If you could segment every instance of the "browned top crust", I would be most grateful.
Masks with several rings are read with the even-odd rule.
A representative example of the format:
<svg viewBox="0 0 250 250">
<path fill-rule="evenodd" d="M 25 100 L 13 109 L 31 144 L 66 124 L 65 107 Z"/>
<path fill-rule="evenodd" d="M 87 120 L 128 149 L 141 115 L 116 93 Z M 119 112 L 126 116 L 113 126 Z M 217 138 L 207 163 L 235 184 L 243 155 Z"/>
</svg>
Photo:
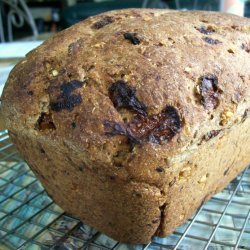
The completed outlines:
<svg viewBox="0 0 250 250">
<path fill-rule="evenodd" d="M 182 161 L 186 153 L 203 143 L 224 132 L 234 124 L 240 122 L 247 117 L 250 104 L 249 72 L 250 64 L 250 23 L 249 19 L 227 14 L 208 12 L 181 12 L 165 10 L 141 9 L 129 9 L 104 13 L 81 22 L 59 33 L 28 54 L 12 71 L 6 85 L 2 98 L 2 109 L 7 127 L 11 132 L 29 133 L 41 140 L 47 140 L 49 144 L 56 140 L 61 141 L 76 152 L 75 160 L 80 160 L 85 167 L 94 169 L 98 174 L 111 175 L 124 180 L 136 180 L 161 187 L 166 181 L 162 167 L 174 161 Z M 77 159 L 77 155 L 81 155 L 81 159 Z"/>
</svg>

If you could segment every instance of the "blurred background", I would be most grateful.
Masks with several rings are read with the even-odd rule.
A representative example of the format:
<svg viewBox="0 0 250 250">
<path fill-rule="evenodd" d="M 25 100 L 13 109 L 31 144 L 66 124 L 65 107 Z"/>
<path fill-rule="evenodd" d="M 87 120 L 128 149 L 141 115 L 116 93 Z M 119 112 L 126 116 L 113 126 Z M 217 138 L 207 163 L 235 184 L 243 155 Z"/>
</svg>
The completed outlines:
<svg viewBox="0 0 250 250">
<path fill-rule="evenodd" d="M 70 26 L 92 15 L 95 15 L 108 10 L 127 8 L 166 8 L 186 10 L 189 9 L 220 11 L 218 10 L 225 10 L 225 2 L 235 3 L 234 11 L 239 12 L 240 15 L 250 16 L 250 1 L 238 0 L 184 0 L 102 0 L 0 0 L 0 41 L 3 42 L 24 39 L 45 39 L 54 33 Z"/>
</svg>

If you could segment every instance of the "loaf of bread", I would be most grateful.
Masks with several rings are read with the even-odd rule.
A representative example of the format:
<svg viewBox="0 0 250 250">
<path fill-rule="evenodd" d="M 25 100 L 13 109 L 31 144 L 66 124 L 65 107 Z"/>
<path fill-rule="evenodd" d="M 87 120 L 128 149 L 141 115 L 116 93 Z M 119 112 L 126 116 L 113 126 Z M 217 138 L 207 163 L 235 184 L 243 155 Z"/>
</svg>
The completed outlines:
<svg viewBox="0 0 250 250">
<path fill-rule="evenodd" d="M 140 9 L 129 9 L 104 13 L 81 22 L 59 33 L 28 54 L 12 71 L 6 84 L 2 98 L 2 113 L 11 138 L 24 158 L 52 197 L 65 211 L 79 218 L 86 223 L 119 241 L 130 243 L 148 243 L 153 236 L 166 236 L 193 214 L 198 207 L 212 195 L 219 191 L 250 163 L 250 70 L 250 23 L 249 19 L 227 14 L 208 12 L 183 12 L 164 10 Z"/>
</svg>

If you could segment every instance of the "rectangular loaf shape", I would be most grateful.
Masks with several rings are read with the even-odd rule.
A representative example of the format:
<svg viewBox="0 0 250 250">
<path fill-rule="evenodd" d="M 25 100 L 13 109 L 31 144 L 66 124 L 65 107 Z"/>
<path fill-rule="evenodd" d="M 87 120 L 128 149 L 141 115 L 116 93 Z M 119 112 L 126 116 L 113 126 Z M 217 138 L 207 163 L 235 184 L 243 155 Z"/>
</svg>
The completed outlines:
<svg viewBox="0 0 250 250">
<path fill-rule="evenodd" d="M 193 214 L 200 205 L 222 189 L 250 163 L 250 72 L 250 19 L 213 12 L 182 12 L 165 10 L 137 9 L 129 9 L 104 13 L 81 22 L 59 33 L 28 54 L 12 71 L 3 92 L 1 110 L 10 135 L 17 148 L 56 203 L 69 213 L 79 218 L 84 222 L 119 241 L 127 243 L 148 243 L 154 235 L 164 237 L 172 232 Z"/>
</svg>

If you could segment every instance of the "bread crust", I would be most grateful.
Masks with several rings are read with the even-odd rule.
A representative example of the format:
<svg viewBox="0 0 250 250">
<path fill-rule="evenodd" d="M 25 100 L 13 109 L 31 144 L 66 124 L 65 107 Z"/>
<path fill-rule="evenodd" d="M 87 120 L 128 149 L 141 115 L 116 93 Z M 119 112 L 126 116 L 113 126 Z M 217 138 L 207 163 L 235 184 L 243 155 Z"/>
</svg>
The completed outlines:
<svg viewBox="0 0 250 250">
<path fill-rule="evenodd" d="M 250 62 L 249 19 L 226 14 L 207 12 L 183 12 L 164 10 L 142 9 L 129 9 L 104 13 L 81 22 L 59 33 L 28 54 L 12 71 L 3 92 L 1 109 L 10 135 L 18 149 L 54 200 L 66 211 L 78 217 L 88 224 L 120 241 L 130 243 L 146 243 L 155 235 L 164 236 L 170 233 L 196 210 L 202 202 L 221 189 L 249 163 L 250 147 L 249 123 L 250 93 L 250 83 L 249 70 Z"/>
</svg>

